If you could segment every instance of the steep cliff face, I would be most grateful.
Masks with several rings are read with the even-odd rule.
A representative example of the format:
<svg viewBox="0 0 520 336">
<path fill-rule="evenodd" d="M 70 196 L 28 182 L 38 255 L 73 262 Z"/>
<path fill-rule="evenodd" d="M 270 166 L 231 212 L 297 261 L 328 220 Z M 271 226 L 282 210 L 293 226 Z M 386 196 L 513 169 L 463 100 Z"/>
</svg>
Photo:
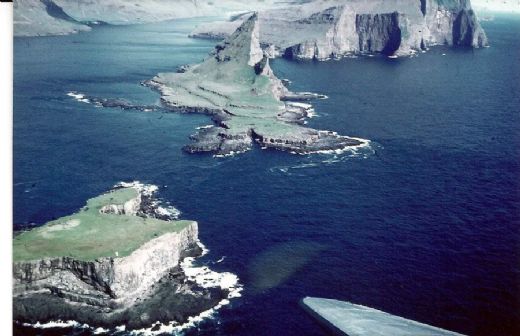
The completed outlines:
<svg viewBox="0 0 520 336">
<path fill-rule="evenodd" d="M 413 50 L 420 50 L 432 45 L 443 44 L 458 46 L 465 46 L 479 48 L 487 45 L 487 39 L 468 0 L 408 0 L 385 2 L 378 0 L 368 0 L 366 1 L 344 1 L 336 10 L 326 9 L 322 12 L 332 13 L 330 29 L 322 36 L 310 41 L 304 41 L 290 47 L 292 56 L 298 58 L 316 58 L 321 59 L 341 55 L 357 53 L 381 53 L 387 55 L 409 54 Z M 310 18 L 320 16 L 313 13 Z"/>
<path fill-rule="evenodd" d="M 425 27 L 423 38 L 427 44 L 445 44 L 459 46 L 473 47 L 477 48 L 486 46 L 488 43 L 487 37 L 480 24 L 477 17 L 473 11 L 469 0 L 427 0 L 425 14 L 424 13 Z"/>
<path fill-rule="evenodd" d="M 313 14 L 308 18 L 299 22 L 306 22 L 309 26 L 304 29 L 313 29 L 313 24 L 322 26 L 324 21 L 320 19 L 326 13 L 327 20 L 329 28 L 319 36 L 288 47 L 280 46 L 285 56 L 303 59 L 317 59 L 321 60 L 350 54 L 367 53 L 382 53 L 386 55 L 394 55 L 402 46 L 402 41 L 406 38 L 408 21 L 406 16 L 396 11 L 390 12 L 359 12 L 349 4 L 336 7 L 328 8 L 321 12 Z"/>
<path fill-rule="evenodd" d="M 114 276 L 113 281 L 110 285 L 110 290 L 116 297 L 128 299 L 146 291 L 151 286 L 162 278 L 168 270 L 179 266 L 180 262 L 186 257 L 198 257 L 201 253 L 201 249 L 198 244 L 198 227 L 196 222 L 194 222 L 177 233 L 168 233 L 161 236 L 148 242 L 135 251 L 128 257 L 115 259 L 113 264 Z"/>
<path fill-rule="evenodd" d="M 326 1 L 314 0 L 297 6 L 261 11 L 259 17 L 261 30 L 260 41 L 266 46 L 277 51 L 271 54 L 283 54 L 288 57 L 308 59 L 308 58 L 321 59 L 359 53 L 382 53 L 386 55 L 403 55 L 438 44 L 444 44 L 457 46 L 482 47 L 487 45 L 487 39 L 468 0 L 396 0 L 392 1 L 374 0 L 340 0 Z M 225 35 L 224 31 L 216 32 L 224 26 L 221 22 L 218 27 L 199 27 L 195 35 Z M 278 33 L 284 31 L 283 35 Z"/>
<path fill-rule="evenodd" d="M 89 261 L 80 260 L 70 257 L 48 258 L 39 260 L 15 262 L 13 265 L 14 293 L 26 295 L 32 291 L 46 289 L 66 296 L 73 301 L 88 302 L 97 301 L 100 305 L 119 304 L 132 304 L 134 300 L 142 295 L 171 269 L 179 266 L 180 261 L 186 257 L 195 257 L 201 254 L 198 245 L 198 229 L 196 221 L 192 223 L 179 232 L 167 233 L 149 241 L 125 257 L 107 257 Z"/>
<path fill-rule="evenodd" d="M 356 29 L 359 39 L 359 52 L 372 52 L 379 51 L 387 55 L 392 55 L 399 49 L 401 42 L 402 34 L 399 22 L 399 13 L 395 12 L 390 14 L 360 14 L 356 15 Z"/>
<path fill-rule="evenodd" d="M 453 24 L 453 39 L 452 43 L 455 45 L 464 46 L 469 46 L 478 47 L 487 45 L 487 38 L 482 28 L 478 22 L 478 20 L 473 10 L 466 10 L 466 9 L 459 12 Z"/>
</svg>

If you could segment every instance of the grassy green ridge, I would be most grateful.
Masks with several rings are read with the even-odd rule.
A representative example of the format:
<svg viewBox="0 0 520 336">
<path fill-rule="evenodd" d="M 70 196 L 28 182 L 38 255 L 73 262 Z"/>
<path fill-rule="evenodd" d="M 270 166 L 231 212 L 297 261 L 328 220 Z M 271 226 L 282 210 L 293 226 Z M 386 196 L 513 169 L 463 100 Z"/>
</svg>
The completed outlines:
<svg viewBox="0 0 520 336">
<path fill-rule="evenodd" d="M 165 221 L 152 218 L 144 218 L 136 216 L 109 214 L 102 214 L 98 211 L 104 206 L 111 204 L 121 205 L 138 196 L 138 191 L 133 188 L 121 188 L 88 200 L 87 205 L 74 214 L 49 222 L 42 226 L 20 234 L 13 239 L 13 262 L 36 260 L 53 257 L 69 256 L 82 261 L 90 261 L 102 257 L 123 257 L 129 255 L 138 248 L 150 240 L 169 232 L 178 232 L 190 225 L 193 221 Z"/>
</svg>

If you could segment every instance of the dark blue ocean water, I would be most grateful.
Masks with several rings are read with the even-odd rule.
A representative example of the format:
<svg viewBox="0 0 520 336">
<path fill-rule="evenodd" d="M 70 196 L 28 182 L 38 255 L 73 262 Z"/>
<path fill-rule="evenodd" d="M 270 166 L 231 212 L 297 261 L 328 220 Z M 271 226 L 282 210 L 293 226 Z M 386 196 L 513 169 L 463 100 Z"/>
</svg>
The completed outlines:
<svg viewBox="0 0 520 336">
<path fill-rule="evenodd" d="M 211 251 L 203 260 L 216 270 L 237 273 L 245 287 L 243 296 L 222 310 L 216 319 L 205 323 L 188 334 L 213 335 L 326 335 L 297 304 L 303 296 L 319 296 L 351 301 L 433 325 L 472 335 L 520 335 L 520 18 L 497 17 L 494 22 L 484 22 L 492 47 L 473 51 L 438 47 L 418 57 L 391 60 L 377 57 L 325 62 L 297 62 L 278 59 L 271 63 L 278 77 L 292 79 L 292 89 L 324 93 L 331 98 L 314 102 L 318 115 L 308 125 L 372 140 L 371 148 L 355 154 L 299 156 L 257 149 L 232 158 L 216 159 L 210 156 L 185 154 L 180 150 L 196 127 L 210 123 L 206 116 L 139 112 L 102 108 L 72 100 L 66 93 L 76 91 L 101 97 L 123 97 L 138 103 L 156 103 L 160 97 L 138 83 L 182 64 L 200 61 L 213 46 L 213 42 L 185 38 L 196 19 L 138 26 L 100 27 L 90 33 L 58 37 L 22 38 L 15 39 L 14 116 L 14 229 L 40 224 L 75 211 L 89 198 L 104 192 L 117 182 L 136 180 L 161 186 L 160 197 L 181 209 L 184 218 L 200 221 L 200 238 Z M 212 263 L 225 255 L 223 263 Z"/>
</svg>

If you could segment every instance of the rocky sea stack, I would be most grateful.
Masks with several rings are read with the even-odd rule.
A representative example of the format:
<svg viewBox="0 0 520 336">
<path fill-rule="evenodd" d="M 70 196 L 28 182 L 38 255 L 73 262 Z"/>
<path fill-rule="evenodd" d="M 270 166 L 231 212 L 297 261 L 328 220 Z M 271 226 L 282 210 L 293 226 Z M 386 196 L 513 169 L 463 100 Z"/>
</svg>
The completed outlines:
<svg viewBox="0 0 520 336">
<path fill-rule="evenodd" d="M 114 190 L 89 200 L 84 208 L 75 214 L 57 219 L 42 226 L 16 235 L 13 242 L 14 318 L 18 323 L 31 324 L 73 320 L 81 324 L 108 329 L 156 329 L 175 330 L 198 315 L 226 303 L 229 297 L 235 295 L 239 290 L 235 276 L 229 273 L 215 273 L 204 267 L 196 268 L 189 266 L 192 258 L 200 256 L 203 251 L 198 239 L 198 226 L 195 221 L 175 220 L 177 212 L 173 209 L 164 209 L 153 197 L 155 188 L 136 183 L 118 185 Z"/>
</svg>

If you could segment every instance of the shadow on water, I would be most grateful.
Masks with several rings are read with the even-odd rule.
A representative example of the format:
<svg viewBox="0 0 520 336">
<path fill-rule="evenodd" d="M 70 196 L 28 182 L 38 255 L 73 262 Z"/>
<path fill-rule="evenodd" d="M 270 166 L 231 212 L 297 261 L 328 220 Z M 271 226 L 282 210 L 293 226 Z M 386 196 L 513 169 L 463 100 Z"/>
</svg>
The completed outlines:
<svg viewBox="0 0 520 336">
<path fill-rule="evenodd" d="M 299 241 L 294 242 L 288 242 L 275 245 L 260 253 L 253 259 L 248 268 L 250 288 L 253 293 L 259 293 L 276 287 L 284 283 L 292 277 L 307 264 L 317 258 L 320 253 L 326 249 L 326 245 L 311 242 Z"/>
</svg>

